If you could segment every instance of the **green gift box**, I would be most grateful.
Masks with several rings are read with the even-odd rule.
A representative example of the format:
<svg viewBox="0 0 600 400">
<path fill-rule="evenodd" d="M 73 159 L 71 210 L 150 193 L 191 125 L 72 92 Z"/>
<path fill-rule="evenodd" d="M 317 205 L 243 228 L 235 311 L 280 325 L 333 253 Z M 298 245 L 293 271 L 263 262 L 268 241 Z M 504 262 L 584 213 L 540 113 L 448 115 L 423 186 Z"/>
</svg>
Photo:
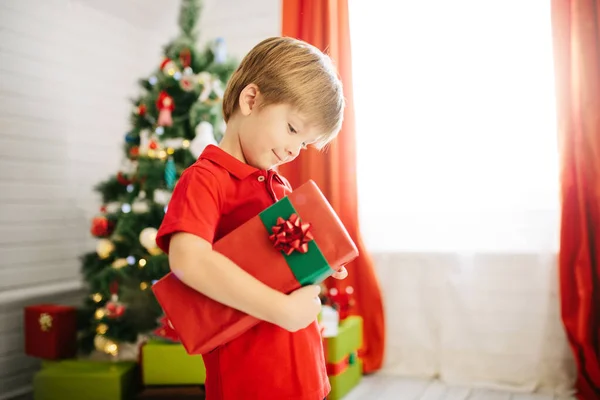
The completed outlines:
<svg viewBox="0 0 600 400">
<path fill-rule="evenodd" d="M 141 354 L 142 378 L 145 385 L 189 385 L 204 384 L 206 377 L 206 373 L 203 358 L 199 355 L 189 355 L 181 343 L 173 343 L 156 340 L 150 340 L 142 346 Z"/>
<path fill-rule="evenodd" d="M 332 390 L 327 400 L 339 400 L 351 391 L 354 387 L 358 385 L 362 377 L 363 367 L 362 360 L 359 359 L 358 352 L 362 346 L 363 338 L 363 321 L 361 317 L 357 316 L 351 316 L 340 322 L 336 336 L 324 338 L 324 349 L 327 366 L 327 370 Z"/>
<path fill-rule="evenodd" d="M 137 393 L 136 362 L 106 362 L 82 360 L 65 360 L 57 362 L 46 363 L 40 371 L 34 375 L 34 400 L 129 400 Z"/>
<path fill-rule="evenodd" d="M 359 384 L 362 378 L 363 365 L 361 360 L 358 357 L 354 364 L 350 365 L 341 373 L 337 375 L 329 376 L 331 387 L 331 391 L 326 400 L 340 400 Z"/>
<path fill-rule="evenodd" d="M 337 335 L 332 337 L 328 337 L 324 339 L 325 355 L 327 362 L 335 364 L 340 362 L 349 356 L 350 354 L 355 353 L 362 347 L 363 335 L 363 319 L 359 316 L 351 316 L 340 322 Z"/>
</svg>

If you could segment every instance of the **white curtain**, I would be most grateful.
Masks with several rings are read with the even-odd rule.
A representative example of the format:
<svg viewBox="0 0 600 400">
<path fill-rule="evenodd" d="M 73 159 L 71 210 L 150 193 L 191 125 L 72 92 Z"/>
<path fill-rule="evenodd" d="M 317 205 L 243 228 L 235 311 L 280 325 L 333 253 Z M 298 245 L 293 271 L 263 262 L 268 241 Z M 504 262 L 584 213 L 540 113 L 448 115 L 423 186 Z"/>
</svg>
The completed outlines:
<svg viewBox="0 0 600 400">
<path fill-rule="evenodd" d="M 526 391 L 536 390 L 563 393 L 572 387 L 574 366 L 560 319 L 557 279 L 557 259 L 559 224 L 558 165 L 550 7 L 548 0 L 482 0 L 428 1 L 350 0 L 350 10 L 358 152 L 358 177 L 361 227 L 368 248 L 375 255 L 377 271 L 383 287 L 388 327 L 387 372 L 408 375 L 438 377 L 450 383 L 506 387 Z"/>
</svg>

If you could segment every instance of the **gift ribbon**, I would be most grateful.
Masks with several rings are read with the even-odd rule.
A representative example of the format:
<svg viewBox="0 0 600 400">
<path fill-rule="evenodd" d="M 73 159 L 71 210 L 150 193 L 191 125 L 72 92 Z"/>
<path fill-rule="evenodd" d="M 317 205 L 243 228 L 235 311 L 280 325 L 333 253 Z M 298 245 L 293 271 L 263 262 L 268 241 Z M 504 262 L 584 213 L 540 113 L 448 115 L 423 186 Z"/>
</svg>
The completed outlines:
<svg viewBox="0 0 600 400">
<path fill-rule="evenodd" d="M 327 375 L 330 376 L 338 375 L 342 373 L 349 367 L 357 363 L 358 358 L 362 358 L 362 353 L 360 349 L 353 352 L 344 358 L 337 362 L 327 362 L 326 367 Z M 328 338 L 323 337 L 322 342 L 323 350 L 325 359 L 329 360 L 330 357 L 327 344 L 328 342 Z M 323 334 L 324 328 L 323 326 L 320 333 Z"/>
<path fill-rule="evenodd" d="M 302 251 L 284 252 L 282 249 L 281 252 L 297 281 L 303 286 L 322 282 L 326 278 L 331 274 L 331 268 L 323 254 L 319 248 L 315 240 L 301 241 Z M 268 208 L 259 214 L 260 219 L 267 230 L 269 236 L 278 233 L 273 231 L 273 228 L 278 226 L 278 222 L 295 220 L 293 215 L 300 216 L 293 206 L 289 198 L 285 197 Z"/>
<path fill-rule="evenodd" d="M 330 376 L 338 375 L 342 373 L 348 368 L 356 364 L 358 357 L 356 353 L 352 353 L 343 359 L 336 363 L 327 363 L 326 366 L 327 371 L 327 375 Z"/>
<path fill-rule="evenodd" d="M 52 326 L 53 319 L 51 315 L 47 313 L 42 313 L 39 318 L 40 329 L 45 332 L 50 330 Z"/>
<path fill-rule="evenodd" d="M 307 223 L 303 223 L 297 214 L 293 214 L 286 220 L 280 217 L 279 217 L 276 224 L 272 229 L 272 233 L 268 238 L 274 243 L 274 247 L 278 250 L 283 251 L 286 255 L 290 255 L 292 252 L 297 251 L 301 253 L 308 253 L 308 243 L 314 239 L 311 232 L 311 224 Z"/>
</svg>

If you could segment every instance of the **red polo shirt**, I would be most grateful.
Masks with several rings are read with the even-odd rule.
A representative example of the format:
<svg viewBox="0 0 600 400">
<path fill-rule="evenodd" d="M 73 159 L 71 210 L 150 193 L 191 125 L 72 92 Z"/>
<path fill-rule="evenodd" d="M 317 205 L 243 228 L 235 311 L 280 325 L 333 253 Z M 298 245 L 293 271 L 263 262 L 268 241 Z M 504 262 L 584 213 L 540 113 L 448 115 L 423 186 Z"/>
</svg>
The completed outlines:
<svg viewBox="0 0 600 400">
<path fill-rule="evenodd" d="M 316 321 L 305 329 L 292 333 L 267 322 L 262 322 L 236 339 L 203 356 L 206 368 L 206 400 L 322 400 L 329 394 L 330 386 L 326 371 L 320 332 Z M 170 235 L 176 232 L 189 232 L 213 243 L 251 218 L 255 216 L 291 191 L 289 183 L 275 172 L 260 170 L 243 163 L 217 147 L 209 145 L 195 163 L 183 173 L 174 190 L 168 209 L 157 236 L 157 243 L 163 251 L 168 252 Z"/>
</svg>

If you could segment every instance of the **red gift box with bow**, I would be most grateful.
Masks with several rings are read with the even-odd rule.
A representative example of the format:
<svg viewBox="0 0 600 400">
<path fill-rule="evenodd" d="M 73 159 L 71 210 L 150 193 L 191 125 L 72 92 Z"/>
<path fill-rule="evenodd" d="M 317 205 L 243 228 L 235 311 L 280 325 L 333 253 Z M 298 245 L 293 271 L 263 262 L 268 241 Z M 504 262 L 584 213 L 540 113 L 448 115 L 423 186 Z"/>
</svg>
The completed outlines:
<svg viewBox="0 0 600 400">
<path fill-rule="evenodd" d="M 309 181 L 291 193 L 215 243 L 213 249 L 227 257 L 243 269 L 267 285 L 285 294 L 309 284 L 319 284 L 341 267 L 358 257 L 358 250 L 345 228 L 324 196 L 313 181 Z M 260 320 L 208 298 L 181 282 L 172 272 L 153 285 L 154 294 L 186 350 L 190 354 L 205 354 L 237 337 L 260 322 Z"/>
<path fill-rule="evenodd" d="M 77 332 L 76 311 L 75 307 L 49 304 L 40 304 L 25 307 L 24 311 L 25 341 L 25 352 L 27 355 L 44 359 L 58 359 L 71 358 L 75 356 L 77 352 Z"/>
</svg>

